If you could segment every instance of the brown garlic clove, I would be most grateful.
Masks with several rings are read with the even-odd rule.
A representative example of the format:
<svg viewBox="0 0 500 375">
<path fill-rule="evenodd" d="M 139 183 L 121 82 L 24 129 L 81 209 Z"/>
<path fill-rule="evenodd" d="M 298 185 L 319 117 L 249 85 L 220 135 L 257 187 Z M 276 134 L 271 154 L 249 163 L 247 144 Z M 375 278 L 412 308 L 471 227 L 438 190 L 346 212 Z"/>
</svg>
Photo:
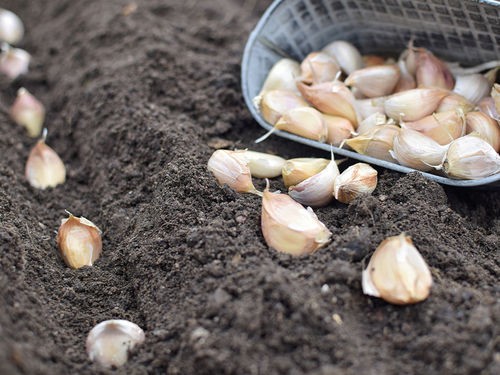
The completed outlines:
<svg viewBox="0 0 500 375">
<path fill-rule="evenodd" d="M 24 88 L 20 88 L 18 91 L 17 96 L 10 110 L 10 116 L 17 124 L 25 127 L 30 137 L 36 137 L 40 136 L 45 118 L 45 109 L 42 103 L 39 101 Z"/>
<path fill-rule="evenodd" d="M 374 191 L 377 185 L 377 178 L 378 172 L 368 164 L 362 163 L 356 163 L 348 168 L 335 178 L 334 185 L 334 198 L 343 203 L 349 203 L 361 195 L 369 195 Z"/>
<path fill-rule="evenodd" d="M 25 175 L 31 186 L 42 190 L 50 187 L 54 187 L 65 182 L 66 176 L 66 170 L 64 164 L 56 152 L 45 143 L 45 137 L 43 137 L 32 149 L 27 160 L 25 170 Z"/>
</svg>

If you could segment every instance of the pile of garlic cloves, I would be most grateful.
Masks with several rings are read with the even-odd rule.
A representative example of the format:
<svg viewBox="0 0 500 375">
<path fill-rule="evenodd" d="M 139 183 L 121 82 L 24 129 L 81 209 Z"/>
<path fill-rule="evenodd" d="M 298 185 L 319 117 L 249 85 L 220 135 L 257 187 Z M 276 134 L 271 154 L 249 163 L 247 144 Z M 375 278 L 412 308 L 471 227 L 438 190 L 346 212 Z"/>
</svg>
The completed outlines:
<svg viewBox="0 0 500 375">
<path fill-rule="evenodd" d="M 432 52 L 424 48 L 416 48 L 411 41 L 397 60 L 373 55 L 362 56 L 355 46 L 345 41 L 334 41 L 321 51 L 312 52 L 300 63 L 290 59 L 283 59 L 277 62 L 270 71 L 260 93 L 253 101 L 263 118 L 274 128 L 256 141 L 261 142 L 276 130 L 283 130 L 315 141 L 328 143 L 336 147 L 345 147 L 359 153 L 426 172 L 444 173 L 447 177 L 459 179 L 479 179 L 500 173 L 500 129 L 499 120 L 500 100 L 499 85 L 495 83 L 499 66 L 484 73 L 467 74 L 435 56 Z"/>
</svg>

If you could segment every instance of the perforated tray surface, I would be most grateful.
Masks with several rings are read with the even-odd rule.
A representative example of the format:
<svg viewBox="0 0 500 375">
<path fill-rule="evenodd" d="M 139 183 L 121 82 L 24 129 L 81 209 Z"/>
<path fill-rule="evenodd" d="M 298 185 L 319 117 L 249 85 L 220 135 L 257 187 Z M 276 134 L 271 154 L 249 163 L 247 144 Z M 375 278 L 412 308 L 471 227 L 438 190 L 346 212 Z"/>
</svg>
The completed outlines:
<svg viewBox="0 0 500 375">
<path fill-rule="evenodd" d="M 253 116 L 264 129 L 269 130 L 273 127 L 265 121 L 253 105 L 252 100 L 259 92 L 268 73 L 273 65 L 285 55 L 300 62 L 311 51 L 319 50 L 334 40 L 347 40 L 357 46 L 363 54 L 378 54 L 395 56 L 405 48 L 409 40 L 413 38 L 417 46 L 426 47 L 445 60 L 458 62 L 467 67 L 500 58 L 500 1 L 484 0 L 282 0 L 275 0 L 267 10 L 249 37 L 243 56 L 242 69 L 242 88 L 245 101 Z M 500 174 L 477 180 L 457 180 L 418 171 L 426 177 L 443 184 L 466 187 L 479 186 L 500 187 Z M 339 148 L 333 147 L 334 153 L 404 173 L 412 172 L 416 170 Z M 286 132 L 276 131 L 276 135 L 330 152 L 330 145 L 303 138 Z"/>
</svg>

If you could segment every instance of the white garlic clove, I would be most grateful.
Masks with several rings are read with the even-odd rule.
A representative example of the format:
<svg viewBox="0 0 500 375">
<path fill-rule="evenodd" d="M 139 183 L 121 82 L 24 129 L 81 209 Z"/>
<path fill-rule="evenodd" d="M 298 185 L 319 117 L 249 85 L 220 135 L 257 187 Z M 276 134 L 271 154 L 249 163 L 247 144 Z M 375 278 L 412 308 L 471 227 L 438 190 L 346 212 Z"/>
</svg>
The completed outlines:
<svg viewBox="0 0 500 375">
<path fill-rule="evenodd" d="M 304 59 L 300 66 L 301 72 L 299 80 L 309 84 L 315 84 L 332 81 L 336 78 L 340 70 L 339 66 L 335 59 L 329 55 L 323 52 L 312 52 Z"/>
<path fill-rule="evenodd" d="M 385 100 L 384 105 L 386 115 L 396 120 L 415 121 L 433 113 L 437 108 L 442 100 L 448 93 L 448 91 L 437 88 L 422 88 L 405 91 L 392 95 Z"/>
<path fill-rule="evenodd" d="M 207 166 L 208 170 L 213 173 L 213 174 L 221 186 L 225 184 L 235 191 L 242 193 L 251 193 L 261 195 L 255 188 L 252 181 L 252 176 L 246 162 L 235 156 L 234 152 L 226 150 L 216 150 L 209 159 Z"/>
<path fill-rule="evenodd" d="M 284 114 L 293 109 L 301 107 L 309 107 L 309 104 L 302 98 L 293 92 L 292 91 L 278 90 L 271 90 L 262 94 L 262 99 L 260 102 L 260 110 L 263 117 L 269 124 L 275 125 L 276 123 Z"/>
<path fill-rule="evenodd" d="M 479 102 L 477 106 L 478 110 L 495 120 L 498 121 L 500 120 L 500 114 L 498 113 L 496 108 L 494 99 L 491 97 L 487 97 L 485 98 L 484 98 Z"/>
<path fill-rule="evenodd" d="M 291 59 L 284 58 L 275 63 L 268 75 L 264 83 L 261 91 L 260 96 L 265 92 L 275 90 L 280 90 L 289 91 L 293 92 L 298 93 L 296 86 L 296 79 L 300 74 L 300 66 L 298 62 Z"/>
<path fill-rule="evenodd" d="M 322 114 L 314 108 L 308 107 L 304 107 L 300 108 L 295 108 L 290 110 L 281 117 L 277 122 L 274 129 L 282 130 L 310 139 L 321 142 L 323 142 L 327 139 L 328 133 Z M 261 137 L 258 141 L 262 140 Z"/>
<path fill-rule="evenodd" d="M 442 168 L 449 177 L 461 179 L 478 179 L 485 178 L 500 172 L 500 157 L 490 144 L 483 139 L 476 133 L 472 133 L 463 137 L 457 139 L 450 144 L 441 168 L 435 168 L 438 169 Z"/>
<path fill-rule="evenodd" d="M 317 174 L 310 177 L 296 185 L 289 188 L 289 194 L 293 199 L 302 204 L 307 206 L 316 207 L 325 206 L 333 200 L 334 179 L 340 174 L 332 155 L 332 159 L 324 169 Z"/>
<path fill-rule="evenodd" d="M 287 160 L 282 169 L 282 176 L 284 184 L 287 188 L 294 185 L 297 185 L 308 178 L 313 176 L 317 174 L 322 170 L 331 162 L 327 159 L 321 158 L 296 158 L 294 159 Z"/>
<path fill-rule="evenodd" d="M 380 65 L 357 70 L 352 73 L 346 78 L 345 83 L 347 86 L 351 86 L 361 91 L 362 94 L 369 98 L 379 97 L 391 94 L 399 80 L 400 74 L 399 68 L 395 65 Z"/>
<path fill-rule="evenodd" d="M 390 303 L 401 305 L 417 303 L 423 301 L 429 296 L 432 283 L 432 277 L 429 269 L 424 259 L 412 243 L 411 238 L 402 233 L 401 235 L 387 238 L 377 247 L 370 260 L 367 267 L 362 273 L 362 286 L 364 294 L 381 298 Z"/>
<path fill-rule="evenodd" d="M 27 52 L 21 49 L 17 48 L 13 48 L 8 45 L 4 43 L 2 46 L 2 51 L 0 55 L 0 72 L 4 74 L 8 77 L 13 80 L 19 76 L 27 73 L 29 65 L 31 59 L 31 55 Z"/>
<path fill-rule="evenodd" d="M 393 141 L 395 136 L 399 133 L 400 129 L 399 127 L 392 125 L 381 125 L 369 130 L 365 133 L 347 140 L 343 143 L 345 144 L 355 151 L 361 154 L 370 156 L 391 162 L 395 162 L 395 159 L 391 156 L 389 152 L 393 147 Z"/>
<path fill-rule="evenodd" d="M 318 220 L 311 208 L 306 209 L 286 194 L 271 193 L 267 187 L 263 194 L 262 203 L 261 226 L 264 238 L 268 246 L 273 248 L 278 251 L 298 256 L 312 253 L 330 242 L 331 233 L 322 222 Z"/>
<path fill-rule="evenodd" d="M 357 130 L 356 128 L 357 133 L 362 135 L 374 127 L 386 124 L 388 122 L 387 117 L 382 113 L 378 112 L 371 115 L 366 118 L 359 124 Z"/>
<path fill-rule="evenodd" d="M 464 114 L 473 110 L 475 105 L 470 102 L 463 96 L 456 93 L 451 92 L 442 99 L 436 111 L 437 113 L 443 112 L 454 111 L 460 109 Z"/>
<path fill-rule="evenodd" d="M 54 187 L 65 182 L 66 174 L 66 170 L 64 164 L 56 152 L 45 143 L 45 137 L 37 142 L 31 151 L 27 160 L 25 170 L 25 175 L 31 186 L 42 190 L 50 187 Z"/>
<path fill-rule="evenodd" d="M 387 97 L 381 97 L 377 98 L 373 98 L 358 100 L 356 100 L 355 107 L 361 119 L 361 121 L 377 113 L 385 113 L 385 109 L 384 104 Z"/>
<path fill-rule="evenodd" d="M 429 171 L 441 164 L 448 146 L 442 146 L 431 138 L 415 130 L 407 128 L 402 128 L 399 133 L 394 138 L 392 151 L 390 151 L 391 155 L 402 165 L 422 171 Z"/>
<path fill-rule="evenodd" d="M 95 224 L 83 217 L 78 218 L 70 214 L 68 218 L 61 221 L 57 236 L 57 243 L 61 254 L 66 264 L 73 269 L 77 269 L 86 266 L 92 266 L 95 261 L 100 257 L 102 250 L 101 230 Z"/>
<path fill-rule="evenodd" d="M 429 51 L 423 48 L 417 49 L 416 73 L 416 81 L 418 87 L 437 88 L 441 88 L 447 90 L 453 89 L 454 85 L 454 81 L 453 76 L 448 67 L 445 63 L 434 55 Z"/>
<path fill-rule="evenodd" d="M 326 115 L 322 115 L 325 124 L 327 129 L 327 137 L 326 142 L 336 147 L 337 147 L 345 140 L 351 137 L 355 130 L 353 126 L 350 121 L 342 117 L 336 116 Z"/>
<path fill-rule="evenodd" d="M 395 94 L 396 93 L 413 89 L 417 88 L 416 87 L 416 82 L 414 76 L 409 73 L 406 62 L 402 59 L 401 58 L 398 62 L 398 66 L 400 71 L 400 77 L 396 86 L 394 89 Z"/>
<path fill-rule="evenodd" d="M 452 91 L 464 97 L 469 101 L 474 104 L 478 103 L 485 97 L 487 97 L 491 89 L 491 85 L 487 78 L 480 74 L 472 74 L 468 75 L 461 75 L 456 77 L 456 83 Z"/>
<path fill-rule="evenodd" d="M 10 110 L 10 116 L 17 124 L 25 127 L 30 137 L 36 137 L 40 136 L 45 118 L 45 109 L 42 103 L 38 100 L 24 88 L 20 88 L 18 91 L 17 96 Z"/>
<path fill-rule="evenodd" d="M 378 172 L 368 164 L 362 163 L 356 163 L 348 168 L 335 178 L 334 185 L 334 198 L 343 203 L 350 203 L 356 198 L 362 195 L 369 195 L 374 191 L 377 185 L 377 178 Z"/>
<path fill-rule="evenodd" d="M 273 178 L 281 175 L 282 169 L 286 161 L 286 160 L 278 156 L 270 154 L 246 150 L 235 150 L 233 155 L 246 163 L 252 176 L 258 178 Z"/>
<path fill-rule="evenodd" d="M 500 152 L 500 126 L 498 122 L 488 115 L 481 112 L 469 112 L 466 116 L 466 130 L 467 134 L 475 132 L 477 133 L 486 141 L 493 147 L 496 152 Z"/>
<path fill-rule="evenodd" d="M 0 41 L 15 45 L 19 43 L 22 39 L 24 35 L 24 27 L 23 23 L 19 17 L 14 13 L 8 10 L 4 9 L 0 9 Z"/>
<path fill-rule="evenodd" d="M 463 112 L 459 107 L 458 109 L 450 111 L 438 113 L 425 117 L 417 121 L 404 123 L 404 127 L 415 130 L 431 138 L 441 145 L 446 145 L 465 134 L 465 117 Z"/>
<path fill-rule="evenodd" d="M 323 52 L 324 52 L 335 58 L 338 63 L 342 69 L 346 74 L 350 74 L 356 70 L 363 68 L 364 65 L 362 56 L 356 47 L 350 43 L 342 40 L 338 40 L 329 44 L 323 48 Z"/>
<path fill-rule="evenodd" d="M 145 340 L 145 336 L 144 332 L 138 325 L 126 320 L 106 320 L 96 325 L 89 333 L 86 342 L 86 347 L 87 353 L 91 361 L 96 362 L 100 365 L 107 368 L 114 367 L 119 367 L 127 363 L 129 351 L 138 345 L 142 344 Z"/>
</svg>

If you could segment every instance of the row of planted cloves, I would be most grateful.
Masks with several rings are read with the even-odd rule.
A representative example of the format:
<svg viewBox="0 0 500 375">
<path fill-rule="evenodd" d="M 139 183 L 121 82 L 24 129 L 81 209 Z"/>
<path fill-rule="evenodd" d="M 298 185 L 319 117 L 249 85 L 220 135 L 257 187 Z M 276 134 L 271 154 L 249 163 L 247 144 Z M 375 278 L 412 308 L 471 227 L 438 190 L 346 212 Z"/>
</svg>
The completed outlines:
<svg viewBox="0 0 500 375">
<path fill-rule="evenodd" d="M 128 353 L 133 347 L 145 341 L 145 335 L 142 329 L 135 324 L 126 320 L 113 319 L 104 321 L 98 324 L 89 332 L 86 342 L 86 348 L 89 358 L 105 367 L 117 367 L 122 365 L 127 361 Z M 92 266 L 102 252 L 102 245 L 101 230 L 89 220 L 83 217 L 78 218 L 70 214 L 68 218 L 62 220 L 57 235 L 57 243 L 62 258 L 69 267 L 76 269 L 86 266 Z M 0 9 L 0 40 L 2 44 L 0 55 L 0 71 L 12 80 L 28 72 L 31 57 L 29 53 L 19 48 L 10 47 L 20 42 L 24 34 L 24 26 L 22 20 L 10 10 Z M 66 169 L 63 162 L 56 152 L 45 143 L 48 130 L 44 129 L 42 137 L 32 149 L 26 162 L 25 175 L 30 185 L 35 188 L 40 189 L 52 188 L 66 181 Z M 9 113 L 14 122 L 24 127 L 30 137 L 40 137 L 45 119 L 45 106 L 24 88 L 20 88 Z"/>
<path fill-rule="evenodd" d="M 311 207 L 325 206 L 335 198 L 344 203 L 349 203 L 362 195 L 371 194 L 377 186 L 377 171 L 367 164 L 361 163 L 354 164 L 340 173 L 332 154 L 331 160 L 319 158 L 302 158 L 286 160 L 278 156 L 247 150 L 216 150 L 208 161 L 208 167 L 220 185 L 226 185 L 237 192 L 256 194 L 262 198 L 261 219 L 261 228 L 263 236 L 268 246 L 278 251 L 296 256 L 311 254 L 330 242 L 332 233 L 318 218 Z M 419 302 L 428 297 L 432 283 L 432 278 L 428 267 L 409 237 L 402 234 L 386 239 L 375 251 L 366 269 L 362 274 L 362 287 L 365 294 L 378 297 L 395 304 L 407 304 Z M 273 178 L 281 175 L 289 193 L 270 192 L 268 179 L 264 192 L 257 191 L 251 177 L 264 178 Z"/>
</svg>

